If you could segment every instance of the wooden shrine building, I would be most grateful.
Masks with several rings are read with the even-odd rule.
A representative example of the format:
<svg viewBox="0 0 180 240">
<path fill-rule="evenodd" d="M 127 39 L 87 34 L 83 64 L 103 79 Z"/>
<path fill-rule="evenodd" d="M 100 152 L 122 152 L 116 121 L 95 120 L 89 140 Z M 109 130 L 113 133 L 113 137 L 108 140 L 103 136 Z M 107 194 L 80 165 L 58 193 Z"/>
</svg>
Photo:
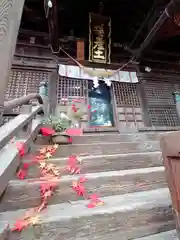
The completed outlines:
<svg viewBox="0 0 180 240">
<path fill-rule="evenodd" d="M 136 131 L 140 129 L 155 127 L 173 128 L 179 126 L 180 122 L 176 109 L 173 92 L 180 91 L 180 10 L 180 0 L 163 0 L 159 1 L 145 0 L 110 0 L 95 1 L 51 0 L 47 1 L 35 0 L 1 0 L 0 5 L 0 69 L 2 81 L 1 87 L 0 102 L 2 109 L 4 100 L 9 100 L 38 91 L 40 82 L 49 81 L 49 96 L 50 104 L 53 114 L 60 114 L 60 112 L 66 112 L 67 106 L 72 100 L 81 100 L 87 105 L 91 105 L 88 116 L 84 121 L 85 126 L 115 127 L 122 131 Z"/>
</svg>

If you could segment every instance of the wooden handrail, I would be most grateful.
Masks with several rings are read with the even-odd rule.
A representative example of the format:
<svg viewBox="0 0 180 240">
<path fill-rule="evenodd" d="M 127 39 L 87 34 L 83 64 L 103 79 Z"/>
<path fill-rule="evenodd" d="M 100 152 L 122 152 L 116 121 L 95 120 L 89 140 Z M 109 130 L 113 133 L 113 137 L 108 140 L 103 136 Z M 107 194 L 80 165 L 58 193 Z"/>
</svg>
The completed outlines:
<svg viewBox="0 0 180 240">
<path fill-rule="evenodd" d="M 14 108 L 27 104 L 29 104 L 30 101 L 34 99 L 37 99 L 39 103 L 39 104 L 43 104 L 43 101 L 40 95 L 38 94 L 28 94 L 28 95 L 20 97 L 20 98 L 15 99 L 8 101 L 4 103 L 4 112 L 6 112 L 13 109 Z"/>
<path fill-rule="evenodd" d="M 42 111 L 42 106 L 37 106 L 32 108 L 32 112 L 29 114 L 21 114 L 16 117 L 7 123 L 3 125 L 0 129 L 0 149 L 1 149 L 15 136 L 21 131 L 23 127 L 24 127 L 33 120 L 33 119 L 38 113 Z"/>
</svg>

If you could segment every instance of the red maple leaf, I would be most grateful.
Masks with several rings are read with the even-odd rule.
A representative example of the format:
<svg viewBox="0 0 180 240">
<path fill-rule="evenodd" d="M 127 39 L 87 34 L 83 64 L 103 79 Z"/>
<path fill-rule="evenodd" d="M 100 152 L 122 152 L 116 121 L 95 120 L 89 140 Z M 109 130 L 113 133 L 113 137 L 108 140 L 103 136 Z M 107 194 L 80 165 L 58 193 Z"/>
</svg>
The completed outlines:
<svg viewBox="0 0 180 240">
<path fill-rule="evenodd" d="M 103 205 L 104 203 L 101 199 L 100 200 L 96 194 L 93 194 L 88 197 L 88 198 L 92 200 L 90 202 L 87 206 L 88 208 L 92 208 Z"/>
<path fill-rule="evenodd" d="M 17 174 L 17 177 L 22 180 L 24 180 L 27 174 L 27 171 L 23 169 L 20 169 Z"/>
<path fill-rule="evenodd" d="M 76 168 L 74 173 L 79 174 L 80 174 L 80 168 L 76 167 Z"/>
<path fill-rule="evenodd" d="M 88 105 L 88 109 L 91 109 L 91 105 Z"/>
<path fill-rule="evenodd" d="M 68 166 L 75 166 L 77 162 L 77 156 L 75 155 L 71 155 L 70 157 L 69 155 L 68 162 Z"/>
<path fill-rule="evenodd" d="M 52 136 L 55 132 L 53 129 L 49 128 L 41 128 L 40 131 L 43 136 Z"/>
<path fill-rule="evenodd" d="M 39 154 L 41 155 L 36 156 L 32 161 L 36 163 L 39 161 L 44 160 L 45 156 L 43 154 Z"/>
<path fill-rule="evenodd" d="M 78 181 L 79 183 L 83 183 L 87 181 L 87 178 L 83 177 L 80 177 Z"/>
<path fill-rule="evenodd" d="M 68 138 L 68 142 L 71 143 L 72 143 L 72 138 L 70 138 L 72 137 Z"/>
<path fill-rule="evenodd" d="M 95 202 L 99 201 L 100 200 L 98 196 L 95 194 L 93 194 L 88 197 L 88 198 Z"/>
<path fill-rule="evenodd" d="M 85 188 L 82 184 L 78 184 L 78 185 L 76 189 L 77 194 L 80 196 L 84 196 L 85 194 Z"/>
<path fill-rule="evenodd" d="M 86 206 L 89 208 L 95 208 L 96 207 L 96 203 L 92 202 L 91 202 Z"/>
<path fill-rule="evenodd" d="M 23 229 L 27 228 L 28 224 L 29 225 L 28 221 L 24 220 L 18 220 L 17 222 L 16 220 L 16 224 L 15 222 L 13 229 L 12 227 L 11 231 L 17 231 L 21 232 Z"/>
<path fill-rule="evenodd" d="M 18 150 L 21 157 L 23 157 L 25 154 L 24 143 L 23 142 L 19 142 L 15 144 L 17 145 L 16 146 Z"/>
<path fill-rule="evenodd" d="M 23 169 L 26 170 L 28 169 L 31 164 L 32 163 L 23 163 Z"/>
</svg>

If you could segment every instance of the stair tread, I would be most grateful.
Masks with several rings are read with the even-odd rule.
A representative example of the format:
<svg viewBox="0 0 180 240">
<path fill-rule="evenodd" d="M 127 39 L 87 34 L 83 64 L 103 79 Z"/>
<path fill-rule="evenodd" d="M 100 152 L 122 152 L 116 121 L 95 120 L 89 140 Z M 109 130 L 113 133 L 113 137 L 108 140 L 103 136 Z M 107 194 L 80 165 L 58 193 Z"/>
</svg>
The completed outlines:
<svg viewBox="0 0 180 240">
<path fill-rule="evenodd" d="M 172 231 L 163 232 L 156 234 L 151 235 L 146 237 L 135 239 L 136 240 L 178 240 L 178 238 L 176 230 L 172 230 Z"/>
<path fill-rule="evenodd" d="M 68 175 L 68 174 L 61 177 L 60 180 L 62 182 L 70 181 L 74 181 L 78 179 L 78 178 L 82 176 L 86 176 L 88 180 L 101 178 L 110 177 L 134 175 L 140 174 L 144 174 L 156 172 L 164 172 L 164 166 L 159 166 L 161 167 L 153 167 L 136 169 L 132 169 L 115 171 L 110 171 L 94 173 L 90 173 L 74 175 Z M 9 183 L 9 185 L 26 185 L 29 181 L 30 183 L 31 179 L 27 179 L 23 180 L 11 180 Z M 38 178 L 33 180 L 35 181 L 38 182 L 44 181 Z"/>
<path fill-rule="evenodd" d="M 89 193 L 94 192 L 98 193 L 99 197 L 119 195 L 135 192 L 147 191 L 159 188 L 163 188 L 167 187 L 164 171 L 164 167 L 154 167 L 152 168 L 146 168 L 115 171 L 95 173 L 91 173 L 76 175 L 69 175 L 61 176 L 60 180 L 57 180 L 57 188 L 55 192 L 49 201 L 49 205 L 55 204 L 59 204 L 64 202 L 68 202 L 69 200 L 74 201 L 78 199 L 77 195 L 71 186 L 73 181 L 79 179 L 79 177 L 84 176 L 87 178 L 87 182 L 84 183 L 85 187 Z M 31 179 L 25 179 L 24 181 L 18 180 L 14 180 L 10 181 L 5 193 L 1 199 L 0 211 L 4 211 L 13 210 L 32 207 L 36 207 L 39 203 L 41 198 L 39 190 L 40 189 L 40 185 L 44 182 L 43 179 L 35 178 Z"/>
<path fill-rule="evenodd" d="M 44 211 L 40 215 L 44 217 L 42 217 L 43 221 L 47 222 L 51 221 L 61 221 L 70 219 L 90 216 L 95 215 L 111 214 L 119 212 L 124 212 L 142 209 L 151 209 L 154 207 L 166 207 L 171 206 L 171 201 L 168 188 L 164 188 L 160 189 L 143 192 L 139 192 L 121 195 L 111 196 L 101 198 L 105 203 L 103 206 L 92 209 L 88 209 L 86 206 L 89 202 L 85 200 L 78 201 L 74 201 L 73 204 L 67 203 L 63 203 L 55 205 L 51 205 Z M 20 218 L 27 209 L 14 211 L 6 212 L 2 212 L 0 215 L 0 222 L 8 221 L 11 225 L 19 216 Z"/>
</svg>

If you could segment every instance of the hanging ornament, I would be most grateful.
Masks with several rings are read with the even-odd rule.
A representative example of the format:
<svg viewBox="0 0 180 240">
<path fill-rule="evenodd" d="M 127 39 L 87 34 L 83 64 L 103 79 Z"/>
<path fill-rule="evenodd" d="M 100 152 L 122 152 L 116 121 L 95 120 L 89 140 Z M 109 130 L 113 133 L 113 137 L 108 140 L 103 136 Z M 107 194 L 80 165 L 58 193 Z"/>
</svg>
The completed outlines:
<svg viewBox="0 0 180 240">
<path fill-rule="evenodd" d="M 105 82 L 108 87 L 112 86 L 111 85 L 111 80 L 109 79 L 105 79 Z"/>
<path fill-rule="evenodd" d="M 52 1 L 50 0 L 48 2 L 48 7 L 51 8 L 52 8 Z"/>
<path fill-rule="evenodd" d="M 99 86 L 99 82 L 98 78 L 94 78 L 93 81 L 93 87 L 96 88 Z"/>
</svg>

